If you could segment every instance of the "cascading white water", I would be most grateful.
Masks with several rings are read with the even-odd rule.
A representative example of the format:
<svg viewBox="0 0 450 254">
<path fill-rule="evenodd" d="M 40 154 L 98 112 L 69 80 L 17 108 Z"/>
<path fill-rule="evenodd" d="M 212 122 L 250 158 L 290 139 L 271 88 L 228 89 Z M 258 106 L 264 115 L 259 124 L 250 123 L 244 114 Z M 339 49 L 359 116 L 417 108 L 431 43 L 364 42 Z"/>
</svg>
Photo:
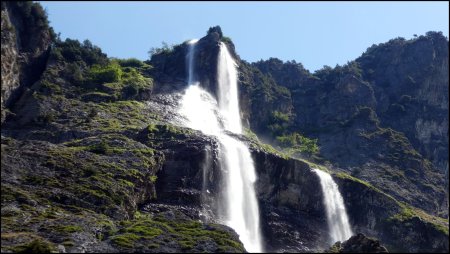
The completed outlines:
<svg viewBox="0 0 450 254">
<path fill-rule="evenodd" d="M 198 40 L 199 39 L 193 39 L 188 42 L 189 46 L 189 50 L 187 56 L 188 66 L 187 64 L 188 72 L 188 85 L 191 85 L 194 80 L 194 68 L 195 70 L 194 64 L 195 46 Z"/>
<path fill-rule="evenodd" d="M 236 64 L 230 54 L 225 44 L 220 42 L 220 51 L 218 61 L 218 96 L 219 106 L 221 113 L 225 120 L 224 127 L 225 129 L 234 133 L 241 134 L 242 132 L 242 128 L 240 116 L 239 109 L 237 78 L 237 73 Z"/>
<path fill-rule="evenodd" d="M 224 209 L 224 223 L 234 229 L 238 234 L 247 251 L 252 252 L 262 252 L 261 238 L 259 220 L 259 210 L 254 187 L 256 176 L 253 160 L 247 146 L 242 142 L 226 134 L 224 130 L 239 134 L 243 133 L 239 111 L 237 84 L 237 74 L 236 65 L 225 44 L 221 43 L 218 61 L 218 102 L 194 80 L 194 58 L 196 41 L 191 41 L 187 58 L 188 65 L 188 79 L 189 85 L 182 99 L 180 113 L 187 118 L 186 126 L 199 130 L 208 135 L 215 135 L 220 142 L 219 158 L 221 168 L 225 175 L 225 198 L 220 202 Z"/>
<path fill-rule="evenodd" d="M 349 239 L 353 234 L 351 229 L 345 207 L 343 198 L 340 193 L 337 185 L 332 178 L 330 174 L 321 170 L 315 169 L 314 168 L 314 172 L 319 176 L 320 180 L 321 187 L 323 192 L 323 202 L 326 210 L 327 218 L 328 225 L 331 238 L 331 245 L 338 241 L 342 242 Z"/>
<path fill-rule="evenodd" d="M 254 188 L 254 184 L 256 180 L 256 175 L 252 158 L 248 147 L 240 141 L 226 135 L 217 136 L 221 144 L 220 161 L 221 167 L 227 174 L 225 184 L 225 199 L 222 205 L 226 208 L 225 219 L 225 224 L 234 229 L 239 235 L 240 239 L 248 252 L 262 252 L 261 239 L 259 221 L 259 209 Z"/>
</svg>

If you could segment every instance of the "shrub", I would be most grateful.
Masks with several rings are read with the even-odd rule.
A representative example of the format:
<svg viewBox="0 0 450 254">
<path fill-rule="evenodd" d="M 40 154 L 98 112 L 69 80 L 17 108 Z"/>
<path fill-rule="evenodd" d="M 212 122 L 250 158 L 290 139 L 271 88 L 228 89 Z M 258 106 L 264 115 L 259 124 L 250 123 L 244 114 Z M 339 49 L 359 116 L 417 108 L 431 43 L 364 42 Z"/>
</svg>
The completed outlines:
<svg viewBox="0 0 450 254">
<path fill-rule="evenodd" d="M 55 49 L 59 51 L 62 56 L 69 62 L 79 61 L 83 61 L 89 66 L 96 64 L 104 65 L 108 63 L 108 59 L 106 54 L 102 53 L 101 49 L 93 44 L 88 40 L 85 40 L 82 44 L 77 40 L 73 40 L 68 38 L 63 42 L 58 40 L 55 44 Z"/>
<path fill-rule="evenodd" d="M 224 36 L 221 38 L 221 41 L 227 44 L 232 44 L 232 41 L 230 37 Z"/>
<path fill-rule="evenodd" d="M 270 116 L 268 124 L 268 128 L 273 136 L 278 136 L 284 134 L 289 124 L 290 119 L 290 115 L 277 111 L 273 111 Z"/>
<path fill-rule="evenodd" d="M 49 253 L 53 251 L 53 249 L 50 243 L 47 242 L 39 239 L 36 239 L 31 242 L 27 244 L 16 247 L 15 252 L 20 253 Z"/>
<path fill-rule="evenodd" d="M 133 98 L 139 94 L 139 88 L 133 85 L 128 85 L 123 88 L 123 96 L 126 98 Z"/>
<path fill-rule="evenodd" d="M 82 84 L 84 82 L 84 78 L 83 73 L 80 67 L 77 63 L 68 63 L 66 67 L 63 72 L 66 77 L 75 84 L 78 85 Z"/>
<path fill-rule="evenodd" d="M 104 154 L 106 155 L 111 154 L 112 150 L 112 149 L 103 139 L 99 144 L 91 146 L 89 150 L 94 153 L 99 154 Z"/>
<path fill-rule="evenodd" d="M 122 72 L 120 65 L 116 62 L 111 62 L 110 64 L 102 66 L 96 64 L 91 67 L 88 73 L 89 81 L 89 83 L 97 84 L 110 83 L 117 82 L 121 80 Z"/>
<path fill-rule="evenodd" d="M 287 148 L 292 153 L 304 153 L 309 155 L 316 154 L 319 152 L 319 148 L 317 144 L 317 139 L 311 139 L 307 138 L 296 132 L 286 135 L 276 137 L 276 140 L 278 144 L 282 147 Z"/>
<path fill-rule="evenodd" d="M 120 66 L 123 67 L 136 67 L 134 68 L 142 67 L 146 64 L 135 58 L 130 58 L 128 59 L 119 59 L 117 60 Z"/>
<path fill-rule="evenodd" d="M 174 45 L 170 45 L 167 43 L 163 41 L 162 43 L 162 47 L 152 47 L 148 52 L 150 58 L 152 58 L 153 55 L 163 54 L 167 54 L 172 52 L 174 48 Z"/>
</svg>

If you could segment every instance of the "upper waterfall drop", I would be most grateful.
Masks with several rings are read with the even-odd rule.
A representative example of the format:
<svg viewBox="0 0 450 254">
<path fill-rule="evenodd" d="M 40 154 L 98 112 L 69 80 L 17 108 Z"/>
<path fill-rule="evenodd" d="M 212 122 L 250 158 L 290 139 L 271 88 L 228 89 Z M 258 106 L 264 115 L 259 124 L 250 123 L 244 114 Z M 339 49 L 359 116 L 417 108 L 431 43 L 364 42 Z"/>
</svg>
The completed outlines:
<svg viewBox="0 0 450 254">
<path fill-rule="evenodd" d="M 222 42 L 220 42 L 220 51 L 218 61 L 218 71 L 217 75 L 218 79 L 218 96 L 219 108 L 224 119 L 224 128 L 227 130 L 237 134 L 242 134 L 242 127 L 239 108 L 239 102 L 237 81 L 238 77 L 237 69 L 237 65 L 228 50 L 227 46 Z"/>
<path fill-rule="evenodd" d="M 187 56 L 186 55 L 188 64 L 187 66 L 188 70 L 188 85 L 191 85 L 195 80 L 194 72 L 195 68 L 194 62 L 195 52 L 195 48 L 196 44 L 198 41 L 198 39 L 193 39 L 188 42 L 189 48 L 189 50 Z"/>
<path fill-rule="evenodd" d="M 339 191 L 337 184 L 335 183 L 330 174 L 318 169 L 314 169 L 314 172 L 319 176 L 320 180 L 321 187 L 323 192 L 323 202 L 326 210 L 327 220 L 329 228 L 331 239 L 331 245 L 338 241 L 342 242 L 349 239 L 353 234 L 350 226 L 343 198 Z"/>
</svg>

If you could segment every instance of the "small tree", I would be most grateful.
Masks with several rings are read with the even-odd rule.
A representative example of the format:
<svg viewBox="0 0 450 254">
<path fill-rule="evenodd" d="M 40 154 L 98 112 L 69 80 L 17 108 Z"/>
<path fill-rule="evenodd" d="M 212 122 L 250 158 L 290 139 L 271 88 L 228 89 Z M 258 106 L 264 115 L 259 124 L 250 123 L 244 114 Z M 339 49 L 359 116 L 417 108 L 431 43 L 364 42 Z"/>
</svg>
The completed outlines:
<svg viewBox="0 0 450 254">
<path fill-rule="evenodd" d="M 162 47 L 156 48 L 158 47 L 152 47 L 148 52 L 150 60 L 152 56 L 155 55 L 163 53 L 170 53 L 173 49 L 174 45 L 170 45 L 164 41 L 162 41 Z"/>
</svg>

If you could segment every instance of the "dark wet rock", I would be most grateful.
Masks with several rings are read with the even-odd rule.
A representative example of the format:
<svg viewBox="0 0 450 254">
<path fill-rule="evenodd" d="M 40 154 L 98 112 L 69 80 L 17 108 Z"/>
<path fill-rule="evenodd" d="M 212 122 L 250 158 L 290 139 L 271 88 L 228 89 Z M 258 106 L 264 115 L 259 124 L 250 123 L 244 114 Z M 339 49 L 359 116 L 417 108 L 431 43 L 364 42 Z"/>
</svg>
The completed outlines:
<svg viewBox="0 0 450 254">
<path fill-rule="evenodd" d="M 365 235 L 360 233 L 353 236 L 347 240 L 342 243 L 337 241 L 327 252 L 330 253 L 389 253 L 386 247 L 382 246 L 379 241 L 365 236 Z"/>
</svg>

